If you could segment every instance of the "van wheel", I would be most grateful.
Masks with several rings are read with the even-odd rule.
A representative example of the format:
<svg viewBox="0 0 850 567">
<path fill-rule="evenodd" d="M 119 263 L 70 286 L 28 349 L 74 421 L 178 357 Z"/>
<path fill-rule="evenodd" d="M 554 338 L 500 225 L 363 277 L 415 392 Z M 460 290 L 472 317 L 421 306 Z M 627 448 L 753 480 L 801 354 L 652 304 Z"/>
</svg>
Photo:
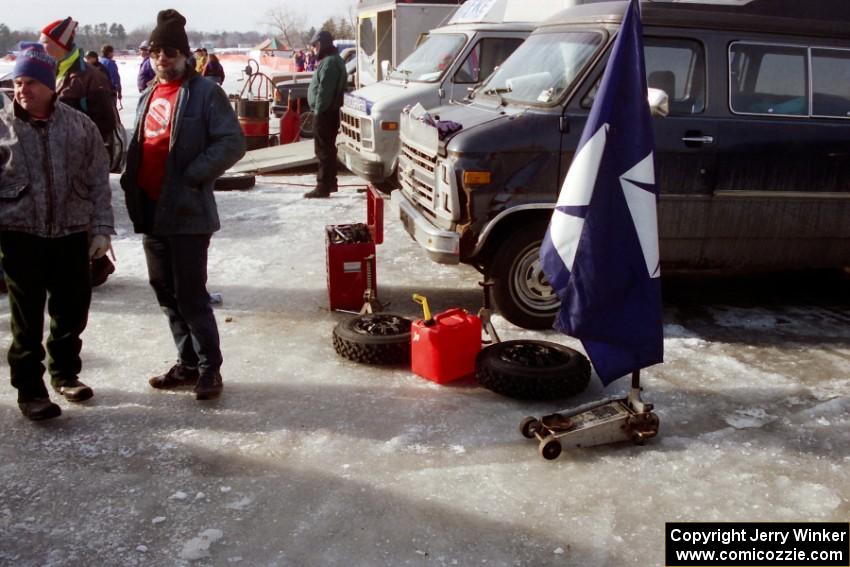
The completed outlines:
<svg viewBox="0 0 850 567">
<path fill-rule="evenodd" d="M 338 355 L 353 361 L 368 364 L 388 365 L 393 364 L 410 364 L 411 357 L 410 336 L 411 320 L 401 315 L 390 313 L 375 313 L 361 315 L 341 321 L 333 330 L 333 345 Z"/>
<path fill-rule="evenodd" d="M 590 380 L 590 363 L 584 355 L 573 349 L 556 343 L 533 340 L 511 340 L 490 345 L 478 353 L 476 360 L 476 377 L 481 385 L 499 394 L 514 398 L 530 400 L 554 400 L 577 395 L 585 389 Z M 524 422 L 521 432 L 527 437 L 533 437 L 531 423 Z"/>
<path fill-rule="evenodd" d="M 520 327 L 528 329 L 551 329 L 561 301 L 544 276 L 539 254 L 543 236 L 547 225 L 543 224 L 533 224 L 519 230 L 503 242 L 497 250 L 491 268 L 491 273 L 494 283 L 493 292 L 498 311 L 510 322 Z"/>
<path fill-rule="evenodd" d="M 398 178 L 397 171 L 395 171 L 390 177 L 380 182 L 375 182 L 371 184 L 380 192 L 386 195 L 390 195 L 393 190 L 399 189 L 401 185 Z"/>
</svg>

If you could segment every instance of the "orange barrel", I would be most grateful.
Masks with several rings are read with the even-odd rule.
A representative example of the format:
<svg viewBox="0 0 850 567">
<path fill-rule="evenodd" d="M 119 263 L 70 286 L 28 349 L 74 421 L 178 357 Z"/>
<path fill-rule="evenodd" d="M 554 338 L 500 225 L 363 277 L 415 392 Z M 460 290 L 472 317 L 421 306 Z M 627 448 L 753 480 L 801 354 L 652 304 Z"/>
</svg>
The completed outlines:
<svg viewBox="0 0 850 567">
<path fill-rule="evenodd" d="M 250 150 L 261 148 L 268 147 L 269 143 L 269 123 L 270 101 L 264 100 L 251 100 L 239 98 L 236 105 L 237 115 L 241 128 L 246 139 L 247 149 Z"/>
</svg>

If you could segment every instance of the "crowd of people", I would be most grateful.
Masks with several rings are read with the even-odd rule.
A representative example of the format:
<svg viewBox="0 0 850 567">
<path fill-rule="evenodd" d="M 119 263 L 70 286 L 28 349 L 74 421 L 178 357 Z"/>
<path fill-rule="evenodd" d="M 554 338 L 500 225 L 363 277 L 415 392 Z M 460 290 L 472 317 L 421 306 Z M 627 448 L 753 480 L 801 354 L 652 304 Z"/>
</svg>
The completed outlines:
<svg viewBox="0 0 850 567">
<path fill-rule="evenodd" d="M 45 25 L 37 42 L 21 43 L 13 72 L 14 102 L 0 109 L 0 124 L 12 131 L 0 160 L 3 187 L 16 188 L 14 194 L 7 191 L 0 212 L 0 250 L 9 299 L 12 342 L 8 355 L 12 386 L 17 389 L 19 410 L 28 420 L 45 420 L 61 415 L 61 407 L 51 401 L 43 376 L 47 371 L 52 389 L 71 403 L 91 399 L 94 390 L 81 381 L 81 335 L 87 325 L 95 265 L 107 258 L 115 228 L 111 200 L 109 143 L 115 131 L 122 89 L 111 45 L 85 55 L 75 43 L 76 22 L 70 17 Z M 137 86 L 141 94 L 120 181 L 134 231 L 141 234 L 149 282 L 164 313 L 178 354 L 174 366 L 148 380 L 151 387 L 161 390 L 191 385 L 197 400 L 216 399 L 223 391 L 219 334 L 207 289 L 207 255 L 212 236 L 220 227 L 213 190 L 215 180 L 244 155 L 247 146 L 236 114 L 221 85 L 225 73 L 216 56 L 202 48 L 190 50 L 183 16 L 174 9 L 161 10 L 148 40 L 141 44 Z M 336 136 L 346 79 L 345 67 L 328 32 L 322 30 L 311 41 L 311 54 L 316 63 L 307 98 L 315 114 L 315 149 L 319 162 L 315 189 L 305 194 L 306 198 L 327 197 L 337 190 Z M 47 342 L 42 345 L 45 306 L 50 320 Z"/>
<path fill-rule="evenodd" d="M 120 92 L 108 79 L 112 50 L 104 48 L 98 65 L 86 64 L 84 55 L 74 42 L 76 23 L 71 17 L 48 24 L 37 42 L 21 44 L 13 72 L 14 102 L 1 110 L 3 121 L 15 136 L 1 165 L 4 186 L 20 188 L 0 206 L 0 249 L 9 296 L 12 342 L 8 355 L 12 386 L 17 389 L 20 413 L 34 421 L 60 416 L 60 407 L 51 400 L 43 377 L 47 371 L 52 389 L 71 403 L 91 399 L 94 390 L 81 381 L 81 335 L 87 324 L 91 295 L 91 260 L 106 257 L 115 233 L 109 181 L 109 161 L 104 140 L 114 123 Z M 128 212 L 135 231 L 142 234 L 150 284 L 166 317 L 177 351 L 177 363 L 148 382 L 158 389 L 192 385 L 197 400 L 216 399 L 223 390 L 219 334 L 206 287 L 208 250 L 212 234 L 220 228 L 213 192 L 214 181 L 245 154 L 245 139 L 227 95 L 214 81 L 203 78 L 191 58 L 184 17 L 175 10 L 162 10 L 147 43 L 139 48 L 148 54 L 140 66 L 138 87 L 143 90 L 121 180 Z M 42 346 L 45 306 L 50 320 L 47 342 Z M 171 143 L 179 131 L 180 144 Z"/>
</svg>

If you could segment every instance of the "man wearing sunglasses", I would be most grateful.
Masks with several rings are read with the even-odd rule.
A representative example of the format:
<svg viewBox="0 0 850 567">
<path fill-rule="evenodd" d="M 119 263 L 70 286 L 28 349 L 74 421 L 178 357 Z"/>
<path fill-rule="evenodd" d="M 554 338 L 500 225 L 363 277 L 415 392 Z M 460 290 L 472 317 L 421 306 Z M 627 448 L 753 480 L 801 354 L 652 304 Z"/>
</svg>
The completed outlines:
<svg viewBox="0 0 850 567">
<path fill-rule="evenodd" d="M 168 371 L 149 380 L 151 387 L 162 389 L 193 385 L 196 399 L 207 400 L 219 397 L 223 387 L 220 371 L 222 357 L 217 326 L 206 289 L 207 273 L 207 255 L 212 233 L 220 228 L 213 190 L 214 181 L 245 154 L 245 141 L 238 121 L 225 92 L 213 82 L 202 77 L 187 62 L 190 52 L 184 17 L 174 9 L 159 11 L 156 25 L 149 38 L 150 58 L 157 77 L 155 84 L 143 93 L 138 105 L 134 134 L 129 146 L 126 170 L 121 179 L 129 214 L 136 232 L 142 233 L 150 283 L 161 307 L 166 314 L 177 350 L 177 362 Z"/>
</svg>

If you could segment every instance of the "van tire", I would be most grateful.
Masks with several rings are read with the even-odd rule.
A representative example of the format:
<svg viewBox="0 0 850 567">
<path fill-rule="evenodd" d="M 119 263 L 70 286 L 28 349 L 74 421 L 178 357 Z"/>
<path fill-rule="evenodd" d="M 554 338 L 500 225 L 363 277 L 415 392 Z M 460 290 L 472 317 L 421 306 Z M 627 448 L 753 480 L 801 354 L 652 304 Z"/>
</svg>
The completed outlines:
<svg viewBox="0 0 850 567">
<path fill-rule="evenodd" d="M 333 329 L 333 346 L 338 355 L 359 363 L 380 365 L 409 364 L 411 360 L 410 333 L 411 320 L 401 315 L 393 313 L 376 313 L 361 315 L 343 320 Z"/>
<path fill-rule="evenodd" d="M 527 400 L 552 400 L 565 398 L 577 395 L 585 389 L 589 382 L 591 370 L 587 357 L 573 349 L 553 342 L 530 340 L 512 340 L 493 344 L 480 351 L 476 358 L 475 375 L 480 384 L 491 391 L 512 398 Z"/>
<path fill-rule="evenodd" d="M 526 329 L 551 329 L 560 304 L 560 300 L 545 279 L 539 257 L 540 248 L 547 225 L 542 223 L 536 223 L 521 228 L 510 234 L 500 245 L 496 251 L 490 270 L 494 284 L 493 293 L 498 312 L 513 324 Z"/>
</svg>

